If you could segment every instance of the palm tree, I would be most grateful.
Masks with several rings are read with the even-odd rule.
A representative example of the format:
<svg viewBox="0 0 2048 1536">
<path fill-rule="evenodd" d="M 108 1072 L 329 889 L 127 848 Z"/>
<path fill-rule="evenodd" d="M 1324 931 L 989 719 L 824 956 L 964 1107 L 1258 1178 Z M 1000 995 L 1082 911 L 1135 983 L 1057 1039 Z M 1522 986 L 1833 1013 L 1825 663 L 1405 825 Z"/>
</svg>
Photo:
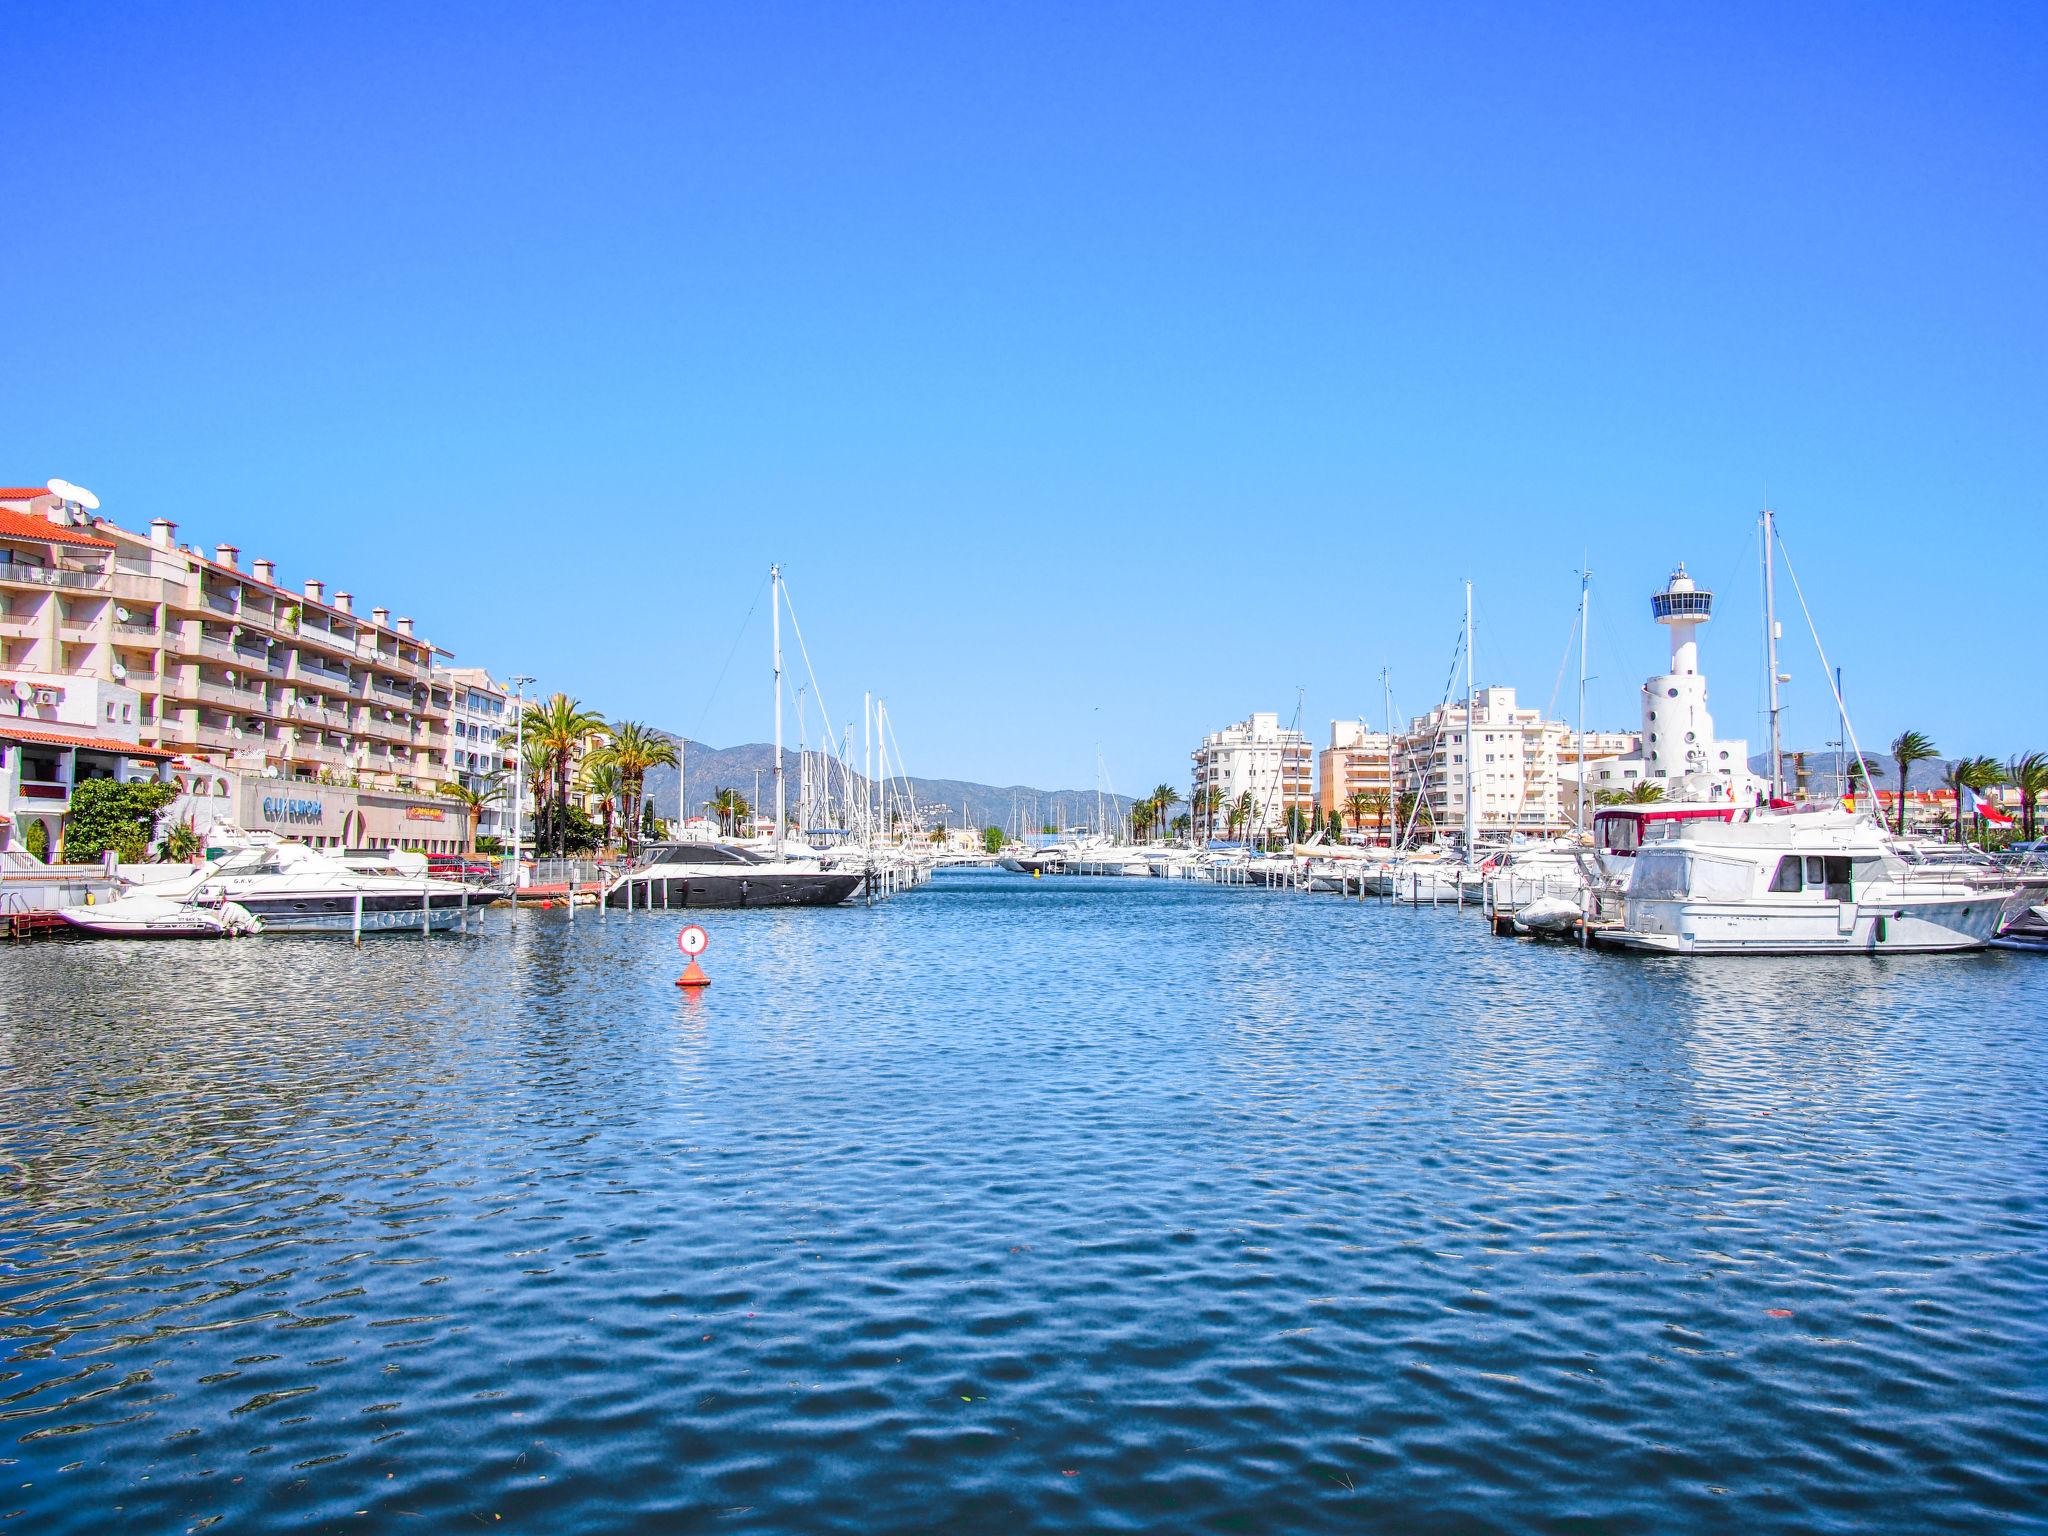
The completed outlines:
<svg viewBox="0 0 2048 1536">
<path fill-rule="evenodd" d="M 1646 779 L 1631 786 L 1621 797 L 1623 803 L 1640 804 L 1648 804 L 1660 801 L 1664 798 L 1665 791 L 1662 785 Z"/>
<path fill-rule="evenodd" d="M 743 794 L 735 788 L 723 787 L 715 792 L 712 802 L 712 808 L 720 817 L 721 825 L 732 835 L 751 812 L 751 807 Z"/>
<path fill-rule="evenodd" d="M 1908 729 L 1893 740 L 1890 751 L 1898 770 L 1899 784 L 1897 815 L 1897 831 L 1902 837 L 1905 833 L 1908 772 L 1913 763 L 1933 759 L 1938 756 L 1938 750 L 1932 740 L 1926 734 Z"/>
<path fill-rule="evenodd" d="M 1252 821 L 1255 808 L 1254 799 L 1250 791 L 1246 789 L 1230 806 L 1227 813 L 1227 823 L 1230 833 L 1234 837 Z"/>
<path fill-rule="evenodd" d="M 472 786 L 456 781 L 443 782 L 438 787 L 439 793 L 460 803 L 464 811 L 466 834 L 466 852 L 473 856 L 475 852 L 476 836 L 482 813 L 502 792 L 506 776 L 503 770 L 494 770 L 479 777 L 477 785 Z"/>
<path fill-rule="evenodd" d="M 1193 802 L 1201 820 L 1202 836 L 1212 838 L 1217 817 L 1222 808 L 1223 796 L 1220 786 L 1212 785 L 1200 791 Z"/>
<path fill-rule="evenodd" d="M 1378 789 L 1365 791 L 1368 801 L 1368 811 L 1375 816 L 1379 840 L 1385 843 L 1388 839 L 1388 817 L 1392 804 L 1392 798 L 1388 789 Z"/>
<path fill-rule="evenodd" d="M 570 768 L 575 755 L 590 737 L 608 730 L 601 714 L 583 709 L 580 701 L 558 691 L 543 704 L 528 705 L 522 724 L 527 742 L 535 744 L 529 750 L 548 759 L 552 777 L 552 805 L 555 852 L 560 856 L 566 832 L 566 808 L 570 785 Z"/>
<path fill-rule="evenodd" d="M 645 774 L 654 767 L 678 767 L 678 753 L 673 739 L 639 722 L 621 721 L 612 726 L 610 739 L 601 750 L 602 759 L 611 763 L 619 772 L 623 794 L 622 819 L 626 830 L 628 851 L 635 851 L 644 816 Z"/>
<path fill-rule="evenodd" d="M 2048 753 L 2037 751 L 2024 754 L 2007 764 L 2006 781 L 2020 791 L 2023 838 L 2030 842 L 2035 839 L 2037 798 L 2048 791 Z"/>
<path fill-rule="evenodd" d="M 1349 819 L 1354 830 L 1362 831 L 1366 817 L 1374 810 L 1372 791 L 1357 790 L 1347 794 L 1342 803 L 1342 811 Z"/>
<path fill-rule="evenodd" d="M 581 794 L 598 797 L 602 818 L 604 845 L 608 848 L 612 842 L 615 811 L 624 793 L 625 781 L 618 764 L 601 748 L 586 765 L 581 786 Z"/>
<path fill-rule="evenodd" d="M 2004 770 L 1995 760 L 1987 756 L 1959 758 L 1949 765 L 1943 779 L 1944 786 L 1950 789 L 1956 796 L 1956 839 L 1959 844 L 1965 841 L 1964 793 L 1982 793 L 2004 781 Z"/>
<path fill-rule="evenodd" d="M 1170 808 L 1181 799 L 1176 789 L 1171 784 L 1161 783 L 1156 785 L 1149 798 L 1155 814 L 1150 820 L 1151 826 L 1163 828 L 1168 824 Z"/>
</svg>

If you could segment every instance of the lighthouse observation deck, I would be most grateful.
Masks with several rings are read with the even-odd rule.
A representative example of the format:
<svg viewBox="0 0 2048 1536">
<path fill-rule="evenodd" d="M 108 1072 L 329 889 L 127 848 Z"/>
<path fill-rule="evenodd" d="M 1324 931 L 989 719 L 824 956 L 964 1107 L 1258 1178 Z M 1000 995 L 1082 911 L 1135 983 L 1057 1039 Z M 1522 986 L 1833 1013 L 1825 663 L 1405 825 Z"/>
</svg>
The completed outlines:
<svg viewBox="0 0 2048 1536">
<path fill-rule="evenodd" d="M 1709 590 L 1693 589 L 1688 582 L 1683 587 L 1674 582 L 1672 587 L 1651 596 L 1653 616 L 1660 622 L 1672 620 L 1706 620 L 1711 618 L 1712 594 Z"/>
</svg>

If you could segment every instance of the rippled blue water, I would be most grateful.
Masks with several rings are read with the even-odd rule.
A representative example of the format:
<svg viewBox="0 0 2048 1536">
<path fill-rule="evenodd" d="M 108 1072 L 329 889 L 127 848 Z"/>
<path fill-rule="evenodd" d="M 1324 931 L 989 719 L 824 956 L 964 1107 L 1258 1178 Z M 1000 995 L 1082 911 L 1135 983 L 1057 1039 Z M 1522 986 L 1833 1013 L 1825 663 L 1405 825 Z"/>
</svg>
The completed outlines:
<svg viewBox="0 0 2048 1536">
<path fill-rule="evenodd" d="M 0 1515 L 31 1530 L 913 1530 L 1960 1530 L 2048 1525 L 2043 1129 L 2048 1123 L 2048 965 L 2038 956 L 1649 962 L 1489 938 L 1472 915 L 1147 881 L 1029 880 L 957 874 L 870 911 L 710 914 L 709 994 L 679 995 L 673 918 L 491 913 L 470 937 L 21 946 L 0 957 Z"/>
</svg>

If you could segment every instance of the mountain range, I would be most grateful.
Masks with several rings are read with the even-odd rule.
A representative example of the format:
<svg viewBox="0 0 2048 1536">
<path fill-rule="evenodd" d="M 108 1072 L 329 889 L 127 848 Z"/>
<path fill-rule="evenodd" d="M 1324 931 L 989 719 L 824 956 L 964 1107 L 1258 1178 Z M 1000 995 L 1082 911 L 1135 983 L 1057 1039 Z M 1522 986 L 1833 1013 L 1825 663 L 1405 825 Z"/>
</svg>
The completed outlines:
<svg viewBox="0 0 2048 1536">
<path fill-rule="evenodd" d="M 1803 754 L 1810 784 L 1816 788 L 1831 792 L 1840 761 L 1854 762 L 1854 755 L 1828 751 L 1808 751 Z M 1934 758 L 1911 764 L 1908 775 L 1908 788 L 1914 792 L 1941 788 L 1953 760 Z M 1865 750 L 1864 759 L 1878 791 L 1895 791 L 1898 786 L 1897 766 L 1883 747 Z M 1767 777 L 1770 769 L 1769 753 L 1752 754 L 1748 765 L 1753 773 Z M 1796 753 L 1788 749 L 1783 752 L 1783 769 L 1788 785 L 1794 776 Z"/>
<path fill-rule="evenodd" d="M 1128 811 L 1133 797 L 1088 789 L 1043 789 L 1022 785 L 997 786 L 956 779 L 913 777 L 906 780 L 915 802 L 949 825 L 987 826 L 1011 827 L 1014 814 L 1024 831 L 1051 822 L 1062 827 L 1096 822 L 1099 807 L 1111 817 Z M 689 806 L 698 815 L 721 788 L 736 789 L 752 805 L 772 805 L 773 745 L 761 742 L 719 749 L 666 732 L 681 747 Z M 663 768 L 648 772 L 647 793 L 658 817 L 674 818 L 678 801 L 677 769 Z M 794 809 L 800 784 L 798 752 L 784 748 L 785 802 Z M 844 802 L 843 782 L 836 764 L 830 766 L 836 801 Z M 812 774 L 819 774 L 822 760 L 816 752 L 810 753 Z M 855 784 L 866 783 L 856 771 Z"/>
</svg>

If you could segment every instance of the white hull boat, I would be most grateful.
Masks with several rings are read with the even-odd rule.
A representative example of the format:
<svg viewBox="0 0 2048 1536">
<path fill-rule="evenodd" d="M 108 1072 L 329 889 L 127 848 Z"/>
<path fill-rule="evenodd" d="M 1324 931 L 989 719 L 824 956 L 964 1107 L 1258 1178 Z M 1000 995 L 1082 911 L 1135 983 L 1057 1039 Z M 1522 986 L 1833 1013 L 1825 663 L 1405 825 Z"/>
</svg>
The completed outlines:
<svg viewBox="0 0 2048 1536">
<path fill-rule="evenodd" d="M 1849 812 L 1822 810 L 1784 813 L 1742 811 L 1734 821 L 1676 824 L 1657 842 L 1646 844 L 1632 862 L 1621 928 L 1600 933 L 1601 942 L 1638 950 L 1686 955 L 1727 954 L 1919 953 L 1979 949 L 1997 934 L 2011 890 L 1916 868 L 1901 859 L 1883 829 Z"/>
<path fill-rule="evenodd" d="M 262 932 L 262 924 L 244 906 L 232 901 L 209 905 L 142 892 L 107 901 L 63 908 L 57 914 L 69 927 L 97 937 L 136 939 L 182 939 L 238 937 Z"/>
</svg>

